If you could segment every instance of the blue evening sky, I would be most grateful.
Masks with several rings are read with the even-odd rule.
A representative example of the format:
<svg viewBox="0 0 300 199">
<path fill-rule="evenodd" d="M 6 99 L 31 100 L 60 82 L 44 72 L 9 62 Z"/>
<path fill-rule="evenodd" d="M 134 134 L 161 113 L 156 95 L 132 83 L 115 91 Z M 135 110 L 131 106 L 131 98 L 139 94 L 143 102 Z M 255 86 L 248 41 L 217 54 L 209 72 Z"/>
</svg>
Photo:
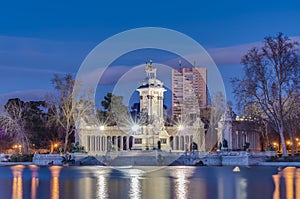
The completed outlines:
<svg viewBox="0 0 300 199">
<path fill-rule="evenodd" d="M 216 63 L 221 73 L 225 83 L 228 100 L 235 102 L 232 93 L 232 89 L 229 82 L 232 77 L 242 75 L 242 71 L 240 63 L 241 56 L 247 52 L 251 47 L 259 45 L 265 36 L 274 35 L 280 32 L 297 40 L 300 38 L 300 1 L 294 1 L 257 0 L 245 1 L 181 1 L 154 1 L 128 1 L 54 1 L 13 1 L 1 1 L 0 7 L 0 105 L 6 104 L 7 99 L 13 97 L 19 97 L 26 100 L 42 99 L 45 93 L 53 88 L 50 81 L 54 73 L 64 74 L 71 73 L 75 75 L 85 57 L 96 45 L 113 35 L 129 29 L 143 27 L 162 27 L 176 30 L 189 36 L 201 44 L 210 54 Z"/>
</svg>

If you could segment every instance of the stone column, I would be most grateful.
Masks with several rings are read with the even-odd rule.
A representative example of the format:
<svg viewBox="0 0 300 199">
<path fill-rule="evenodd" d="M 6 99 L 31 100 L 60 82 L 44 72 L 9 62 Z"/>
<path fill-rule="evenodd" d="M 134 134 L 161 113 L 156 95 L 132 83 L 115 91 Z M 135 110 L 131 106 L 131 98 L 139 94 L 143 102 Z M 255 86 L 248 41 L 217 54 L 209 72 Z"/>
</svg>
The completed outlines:
<svg viewBox="0 0 300 199">
<path fill-rule="evenodd" d="M 101 136 L 98 136 L 98 151 L 100 152 L 102 147 L 102 143 Z"/>
<path fill-rule="evenodd" d="M 103 136 L 103 151 L 105 151 L 106 153 L 107 149 L 107 137 L 105 136 Z"/>
<path fill-rule="evenodd" d="M 100 140 L 101 144 L 100 151 L 102 152 L 104 148 L 104 140 L 103 136 L 100 136 Z"/>
<path fill-rule="evenodd" d="M 93 140 L 93 136 L 90 136 L 90 151 L 94 151 L 94 146 L 93 148 L 94 143 Z"/>
<path fill-rule="evenodd" d="M 93 136 L 93 150 L 95 153 L 96 149 L 96 136 Z"/>
<path fill-rule="evenodd" d="M 183 136 L 179 136 L 179 150 L 182 150 L 183 146 L 182 145 L 182 141 L 185 141 L 181 139 L 183 138 Z"/>
<path fill-rule="evenodd" d="M 100 140 L 101 142 L 100 137 L 101 136 L 97 136 L 97 149 L 96 147 L 98 153 L 100 150 L 101 145 Z"/>
<path fill-rule="evenodd" d="M 96 135 L 95 137 L 94 135 L 94 140 L 95 150 L 94 150 L 96 153 L 98 145 L 97 140 L 98 140 Z"/>
<path fill-rule="evenodd" d="M 89 138 L 89 136 L 86 136 L 85 139 L 86 139 L 86 143 L 85 147 L 88 153 L 90 151 Z"/>
</svg>

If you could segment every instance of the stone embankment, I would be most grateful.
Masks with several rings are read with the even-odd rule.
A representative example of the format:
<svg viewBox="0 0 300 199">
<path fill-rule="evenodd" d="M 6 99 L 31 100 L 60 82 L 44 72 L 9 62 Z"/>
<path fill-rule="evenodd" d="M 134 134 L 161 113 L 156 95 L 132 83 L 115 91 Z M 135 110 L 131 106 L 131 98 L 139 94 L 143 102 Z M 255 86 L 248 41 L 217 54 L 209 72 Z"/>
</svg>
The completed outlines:
<svg viewBox="0 0 300 199">
<path fill-rule="evenodd" d="M 31 163 L 38 165 L 79 165 L 105 165 L 102 163 L 96 158 L 92 156 L 89 156 L 85 153 L 74 153 L 72 154 L 65 155 L 55 154 L 35 154 L 33 158 L 33 162 Z"/>
<path fill-rule="evenodd" d="M 71 160 L 73 161 L 68 161 L 70 165 L 98 165 L 121 166 L 129 165 L 136 166 L 166 166 L 171 165 L 204 166 L 204 165 L 211 166 L 226 166 L 230 165 L 237 166 L 263 165 L 270 166 L 277 166 L 281 163 L 270 163 L 266 162 L 271 157 L 276 155 L 275 152 L 228 152 L 226 151 L 214 153 L 206 152 L 187 152 L 183 153 L 155 151 L 148 151 L 146 152 L 122 152 L 122 154 L 107 153 L 106 155 L 93 157 L 85 153 L 77 153 L 64 156 L 57 154 L 35 154 L 32 163 L 38 165 L 63 165 L 63 160 Z M 286 163 L 287 166 L 295 164 L 290 163 Z"/>
<path fill-rule="evenodd" d="M 263 162 L 265 162 L 271 158 L 271 157 L 276 155 L 275 152 L 270 151 L 264 152 L 254 152 L 236 151 L 232 152 L 224 151 L 222 152 L 213 153 L 205 152 L 196 152 L 186 153 L 173 163 L 172 165 L 196 165 L 203 166 L 201 165 L 214 166 L 231 166 L 229 165 L 238 166 L 245 166 L 258 165 Z"/>
</svg>

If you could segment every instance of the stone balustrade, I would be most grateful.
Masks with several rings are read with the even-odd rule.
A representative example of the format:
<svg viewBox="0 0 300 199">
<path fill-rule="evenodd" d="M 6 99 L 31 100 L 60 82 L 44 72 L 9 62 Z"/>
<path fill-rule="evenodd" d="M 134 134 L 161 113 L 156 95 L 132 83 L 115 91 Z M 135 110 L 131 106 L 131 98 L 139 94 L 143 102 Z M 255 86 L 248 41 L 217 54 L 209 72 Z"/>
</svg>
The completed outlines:
<svg viewBox="0 0 300 199">
<path fill-rule="evenodd" d="M 59 154 L 34 154 L 33 160 L 33 164 L 40 165 L 62 165 L 62 163 L 63 157 Z"/>
</svg>

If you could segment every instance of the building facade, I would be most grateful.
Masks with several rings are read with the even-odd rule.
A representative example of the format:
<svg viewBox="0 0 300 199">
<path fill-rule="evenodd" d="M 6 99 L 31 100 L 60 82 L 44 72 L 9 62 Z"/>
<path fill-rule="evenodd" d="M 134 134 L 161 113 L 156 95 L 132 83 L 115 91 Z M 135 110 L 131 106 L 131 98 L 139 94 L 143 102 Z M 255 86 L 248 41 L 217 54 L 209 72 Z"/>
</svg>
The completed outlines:
<svg viewBox="0 0 300 199">
<path fill-rule="evenodd" d="M 203 108 L 207 106 L 207 88 L 206 86 L 207 80 L 206 76 L 207 72 L 206 68 L 199 68 L 193 67 L 195 68 L 187 68 L 173 69 L 172 72 L 172 114 L 173 118 L 180 119 L 183 117 L 181 116 L 199 117 L 200 112 L 200 108 Z"/>
<path fill-rule="evenodd" d="M 223 144 L 225 139 L 227 144 L 226 149 L 230 151 L 235 150 L 245 150 L 245 148 L 248 142 L 248 149 L 254 151 L 261 151 L 262 149 L 260 143 L 261 136 L 260 138 L 260 136 L 261 132 L 257 131 L 254 123 L 248 120 L 239 119 L 239 118 L 235 116 L 233 117 L 231 113 L 231 110 L 227 108 L 227 109 L 218 124 L 218 143 L 221 144 L 219 143 Z"/>
</svg>

